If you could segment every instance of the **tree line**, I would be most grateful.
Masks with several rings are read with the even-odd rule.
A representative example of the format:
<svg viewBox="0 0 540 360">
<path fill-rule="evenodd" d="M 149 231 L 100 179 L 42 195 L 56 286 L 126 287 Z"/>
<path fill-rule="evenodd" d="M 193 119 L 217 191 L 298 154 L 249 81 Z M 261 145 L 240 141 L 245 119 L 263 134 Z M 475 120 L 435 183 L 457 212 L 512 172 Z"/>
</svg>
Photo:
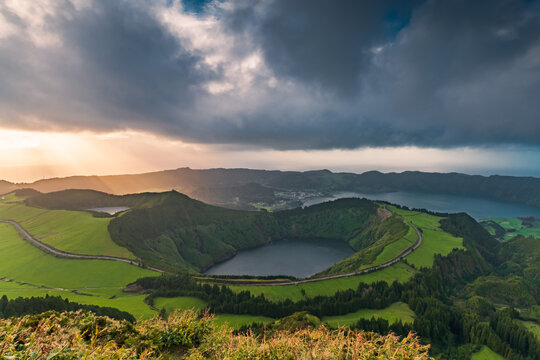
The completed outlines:
<svg viewBox="0 0 540 360">
<path fill-rule="evenodd" d="M 48 311 L 55 311 L 59 312 L 70 311 L 85 310 L 90 311 L 100 316 L 107 316 L 114 319 L 135 322 L 133 314 L 110 307 L 103 307 L 95 305 L 87 305 L 71 302 L 67 298 L 63 299 L 59 296 L 32 297 L 28 298 L 18 297 L 14 299 L 9 299 L 4 294 L 0 299 L 0 318 L 7 318 L 35 314 L 39 314 Z"/>
<path fill-rule="evenodd" d="M 489 274 L 499 262 L 497 254 L 498 243 L 483 231 L 473 219 L 464 214 L 448 215 L 440 224 L 449 232 L 464 238 L 464 244 L 469 250 L 455 250 L 447 256 L 436 256 L 433 267 L 429 269 L 422 269 L 405 284 L 380 282 L 359 285 L 357 289 L 340 291 L 331 296 L 318 296 L 294 302 L 290 300 L 269 301 L 263 295 L 255 296 L 248 291 L 235 293 L 229 287 L 200 283 L 186 275 L 156 277 L 139 279 L 135 283 L 143 289 L 152 290 L 146 301 L 150 303 L 157 297 L 194 296 L 206 300 L 210 310 L 219 313 L 262 315 L 274 318 L 281 318 L 300 311 L 306 311 L 317 316 L 342 315 L 363 308 L 382 309 L 398 301 L 406 302 L 416 315 L 413 325 L 406 325 L 397 323 L 391 324 L 382 319 L 360 320 L 352 327 L 384 333 L 388 331 L 404 334 L 409 330 L 414 331 L 432 345 L 433 352 L 457 359 L 468 359 L 473 348 L 470 344 L 486 345 L 509 359 L 540 359 L 540 346 L 537 339 L 530 332 L 516 324 L 515 320 L 519 315 L 515 311 L 497 310 L 491 305 L 482 311 L 469 306 L 456 305 L 452 300 L 470 283 L 480 276 Z"/>
</svg>

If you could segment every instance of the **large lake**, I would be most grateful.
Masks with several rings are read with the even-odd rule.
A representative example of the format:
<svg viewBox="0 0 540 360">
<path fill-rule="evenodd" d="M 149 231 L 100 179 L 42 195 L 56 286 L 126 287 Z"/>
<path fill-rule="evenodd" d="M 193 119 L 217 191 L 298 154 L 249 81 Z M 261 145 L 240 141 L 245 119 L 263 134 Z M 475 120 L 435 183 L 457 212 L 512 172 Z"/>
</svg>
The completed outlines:
<svg viewBox="0 0 540 360">
<path fill-rule="evenodd" d="M 239 252 L 236 256 L 224 262 L 218 264 L 209 269 L 205 274 L 212 275 L 249 275 L 256 276 L 279 275 L 289 275 L 301 278 L 305 278 L 324 270 L 339 261 L 350 256 L 355 252 L 344 242 L 327 243 L 302 241 L 294 241 L 282 240 L 260 247 Z"/>
<path fill-rule="evenodd" d="M 368 194 L 352 192 L 344 192 L 336 194 L 331 197 L 324 197 L 307 200 L 303 206 L 308 206 L 340 198 L 354 197 L 365 198 L 373 200 L 382 200 L 412 208 L 422 208 L 438 212 L 448 213 L 465 212 L 477 219 L 482 219 L 492 217 L 508 217 L 531 216 L 540 217 L 540 209 L 534 207 L 506 202 L 489 200 L 478 198 L 459 196 L 436 194 L 405 192 L 394 192 L 374 194 Z"/>
<path fill-rule="evenodd" d="M 254 249 L 240 252 L 233 258 L 217 265 L 208 270 L 206 274 L 215 275 L 251 275 L 255 276 L 272 275 L 290 275 L 303 278 L 313 275 L 327 268 L 340 260 L 353 254 L 353 250 L 343 242 L 330 245 L 307 242 L 280 241 Z M 512 203 L 469 197 L 434 194 L 403 192 L 368 194 L 352 192 L 342 192 L 329 197 L 323 197 L 306 200 L 304 207 L 341 198 L 355 197 L 376 200 L 383 200 L 413 208 L 423 208 L 438 212 L 450 213 L 465 212 L 477 219 L 496 217 L 540 216 L 540 209 L 533 207 Z"/>
</svg>

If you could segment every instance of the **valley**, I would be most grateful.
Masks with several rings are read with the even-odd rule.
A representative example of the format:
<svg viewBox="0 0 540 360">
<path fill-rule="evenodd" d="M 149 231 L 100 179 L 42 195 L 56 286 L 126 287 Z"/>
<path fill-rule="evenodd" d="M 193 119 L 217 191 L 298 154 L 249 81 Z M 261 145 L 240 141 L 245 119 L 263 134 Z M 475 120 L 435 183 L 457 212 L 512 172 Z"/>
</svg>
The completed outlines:
<svg viewBox="0 0 540 360">
<path fill-rule="evenodd" d="M 540 0 L 452 1 L 204 0 L 0 0 L 0 360 L 540 360 Z"/>
<path fill-rule="evenodd" d="M 306 309 L 321 322 L 331 327 L 345 326 L 385 332 L 389 328 L 398 333 L 415 329 L 435 343 L 439 341 L 420 327 L 425 315 L 405 289 L 412 287 L 418 292 L 416 283 L 432 272 L 453 273 L 444 263 L 450 261 L 460 269 L 460 277 L 472 270 L 470 284 L 455 294 L 456 298 L 481 296 L 501 309 L 508 303 L 522 309 L 537 303 L 533 277 L 509 278 L 483 270 L 500 246 L 475 220 L 464 214 L 454 215 L 411 209 L 398 205 L 355 198 L 345 198 L 301 208 L 271 212 L 250 212 L 221 208 L 202 203 L 177 192 L 148 193 L 119 196 L 84 190 L 71 190 L 45 194 L 23 190 L 3 195 L 0 205 L 1 218 L 12 222 L 0 223 L 0 292 L 9 298 L 39 296 L 60 296 L 74 302 L 115 308 L 132 314 L 137 319 L 147 319 L 159 314 L 171 314 L 176 310 L 212 310 L 216 324 L 226 323 L 236 329 L 279 323 L 279 319 Z M 267 272 L 250 271 L 249 266 L 238 272 L 224 271 L 221 276 L 202 275 L 207 270 L 236 259 L 240 267 L 244 255 L 270 247 L 283 245 L 299 269 L 303 269 L 302 253 L 311 251 L 311 246 L 341 246 L 351 249 L 317 270 L 302 274 L 279 270 L 287 268 L 269 265 Z M 497 289 L 511 284 L 522 294 L 519 301 L 507 299 Z M 538 326 L 535 318 L 517 319 L 514 324 L 534 334 Z M 120 207 L 120 213 L 96 212 L 89 209 Z M 521 243 L 508 239 L 508 246 L 521 247 Z M 292 251 L 288 244 L 309 246 Z M 477 357 L 492 350 L 486 348 L 473 355 Z M 535 264 L 532 260 L 527 271 L 532 274 Z M 259 262 L 255 259 L 250 267 L 256 270 Z M 373 297 L 364 295 L 366 291 L 373 291 Z M 496 291 L 485 292 L 486 287 Z M 256 276 L 275 275 L 269 278 Z"/>
<path fill-rule="evenodd" d="M 94 302 L 98 304 L 114 306 L 127 311 L 133 308 L 132 304 L 122 304 L 126 300 L 131 303 L 134 297 L 141 301 L 139 294 L 134 296 L 121 291 L 123 287 L 137 278 L 147 276 L 151 271 L 112 261 L 94 259 L 90 260 L 61 258 L 64 251 L 77 256 L 107 256 L 124 255 L 126 260 L 136 265 L 139 261 L 132 252 L 117 245 L 107 233 L 107 226 L 116 217 L 95 217 L 88 211 L 38 208 L 26 205 L 25 191 L 6 195 L 0 203 L 0 213 L 4 217 L 18 222 L 12 224 L 4 223 L 1 229 L 5 233 L 2 238 L 7 250 L 2 253 L 12 261 L 5 259 L 2 274 L 5 280 L 2 284 L 3 291 L 13 296 L 48 294 L 61 294 L 75 301 L 83 298 L 82 303 Z M 271 299 L 299 299 L 305 296 L 332 295 L 337 291 L 355 288 L 361 282 L 374 282 L 383 279 L 389 281 L 400 278 L 405 280 L 414 273 L 414 269 L 406 270 L 407 266 L 397 263 L 390 268 L 363 275 L 310 282 L 293 286 L 276 286 L 271 289 L 263 289 L 258 286 L 234 285 L 230 287 L 236 291 L 251 290 L 254 294 L 261 293 Z M 390 246 L 381 248 L 381 253 L 374 259 L 373 266 L 391 258 L 410 245 L 413 240 L 414 231 L 409 227 L 403 238 Z M 26 229 L 47 247 L 59 250 L 59 255 L 32 245 L 25 242 L 21 236 Z M 110 273 L 124 276 L 116 279 L 103 275 Z M 31 271 L 20 265 L 26 262 L 32 263 Z M 152 314 L 154 310 L 148 309 L 142 312 L 144 317 Z M 39 197 L 33 200 L 42 206 L 43 199 Z M 10 256 L 18 251 L 26 256 Z M 353 199 L 353 203 L 368 204 Z M 15 269 L 26 269 L 22 274 Z M 86 204 L 77 204 L 82 210 Z M 14 225 L 20 224 L 21 229 L 17 229 Z M 329 230 L 322 230 L 334 236 Z M 154 197 L 163 197 L 157 193 Z M 351 222 L 351 229 L 356 229 Z M 67 277 L 60 276 L 65 272 Z M 74 196 L 80 201 L 80 197 Z M 411 240 L 405 240 L 410 236 Z M 295 217 L 297 212 L 293 211 Z"/>
</svg>

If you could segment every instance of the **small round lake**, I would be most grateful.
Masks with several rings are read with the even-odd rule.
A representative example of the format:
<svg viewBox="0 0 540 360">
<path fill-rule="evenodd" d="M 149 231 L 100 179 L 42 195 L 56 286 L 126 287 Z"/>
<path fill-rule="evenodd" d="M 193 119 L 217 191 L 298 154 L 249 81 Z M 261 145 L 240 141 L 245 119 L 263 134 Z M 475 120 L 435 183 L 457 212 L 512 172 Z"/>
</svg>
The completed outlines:
<svg viewBox="0 0 540 360">
<path fill-rule="evenodd" d="M 104 207 L 87 209 L 87 210 L 97 212 L 101 212 L 106 213 L 110 215 L 114 215 L 118 213 L 123 212 L 130 209 L 129 207 L 125 207 L 122 206 L 118 207 Z"/>
<path fill-rule="evenodd" d="M 349 245 L 344 242 L 333 242 L 335 243 L 312 241 L 295 241 L 284 240 L 275 242 L 253 249 L 241 251 L 235 256 L 228 260 L 211 267 L 205 274 L 212 275 L 249 275 L 253 276 L 286 275 L 294 276 L 298 278 L 305 278 L 322 271 L 339 261 L 354 254 L 354 250 Z"/>
</svg>

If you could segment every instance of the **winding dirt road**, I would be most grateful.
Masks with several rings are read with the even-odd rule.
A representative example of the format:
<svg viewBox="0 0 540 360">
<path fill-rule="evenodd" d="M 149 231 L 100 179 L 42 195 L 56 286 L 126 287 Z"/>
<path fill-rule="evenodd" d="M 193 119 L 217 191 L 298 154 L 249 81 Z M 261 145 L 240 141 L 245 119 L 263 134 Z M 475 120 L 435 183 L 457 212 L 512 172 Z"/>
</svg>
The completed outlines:
<svg viewBox="0 0 540 360">
<path fill-rule="evenodd" d="M 36 239 L 25 230 L 20 224 L 15 221 L 11 220 L 0 220 L 0 223 L 6 223 L 10 224 L 16 228 L 21 235 L 31 244 L 43 251 L 56 256 L 65 258 L 76 259 L 106 260 L 117 261 L 126 263 L 132 265 L 141 267 L 140 261 L 117 257 L 101 255 L 96 255 L 76 254 L 63 251 L 50 246 Z M 164 271 L 153 267 L 145 266 L 145 268 L 151 270 L 159 272 L 164 274 Z"/>
<path fill-rule="evenodd" d="M 368 273 L 386 268 L 402 260 L 421 245 L 422 241 L 422 235 L 419 229 L 410 221 L 396 214 L 395 215 L 402 219 L 416 231 L 418 239 L 416 243 L 406 249 L 396 257 L 382 264 L 357 271 L 343 274 L 330 275 L 316 278 L 295 281 L 275 282 L 229 282 L 226 284 L 257 286 L 272 286 L 295 285 L 306 283 L 354 276 Z M 15 227 L 24 238 L 31 244 L 43 251 L 59 257 L 75 259 L 84 259 L 105 260 L 118 261 L 137 266 L 141 266 L 140 262 L 136 260 L 132 260 L 124 258 L 101 255 L 94 255 L 76 254 L 63 251 L 50 246 L 36 239 L 31 235 L 18 223 L 12 220 L 0 220 L 0 223 L 8 223 Z M 166 271 L 145 265 L 147 269 L 162 273 L 167 273 Z M 200 279 L 209 280 L 211 279 L 201 277 Z M 387 212 L 388 211 L 385 206 L 384 208 Z"/>
<path fill-rule="evenodd" d="M 272 286 L 295 285 L 306 283 L 347 277 L 365 274 L 368 273 L 386 268 L 402 260 L 420 246 L 422 242 L 422 234 L 418 228 L 413 223 L 399 215 L 392 213 L 402 219 L 416 231 L 418 239 L 416 243 L 406 249 L 396 257 L 382 264 L 357 271 L 348 273 L 324 276 L 315 278 L 295 281 L 277 282 L 265 282 L 267 283 L 259 282 L 231 282 L 227 284 L 254 286 Z M 385 210 L 390 212 L 385 206 L 384 207 Z"/>
</svg>

